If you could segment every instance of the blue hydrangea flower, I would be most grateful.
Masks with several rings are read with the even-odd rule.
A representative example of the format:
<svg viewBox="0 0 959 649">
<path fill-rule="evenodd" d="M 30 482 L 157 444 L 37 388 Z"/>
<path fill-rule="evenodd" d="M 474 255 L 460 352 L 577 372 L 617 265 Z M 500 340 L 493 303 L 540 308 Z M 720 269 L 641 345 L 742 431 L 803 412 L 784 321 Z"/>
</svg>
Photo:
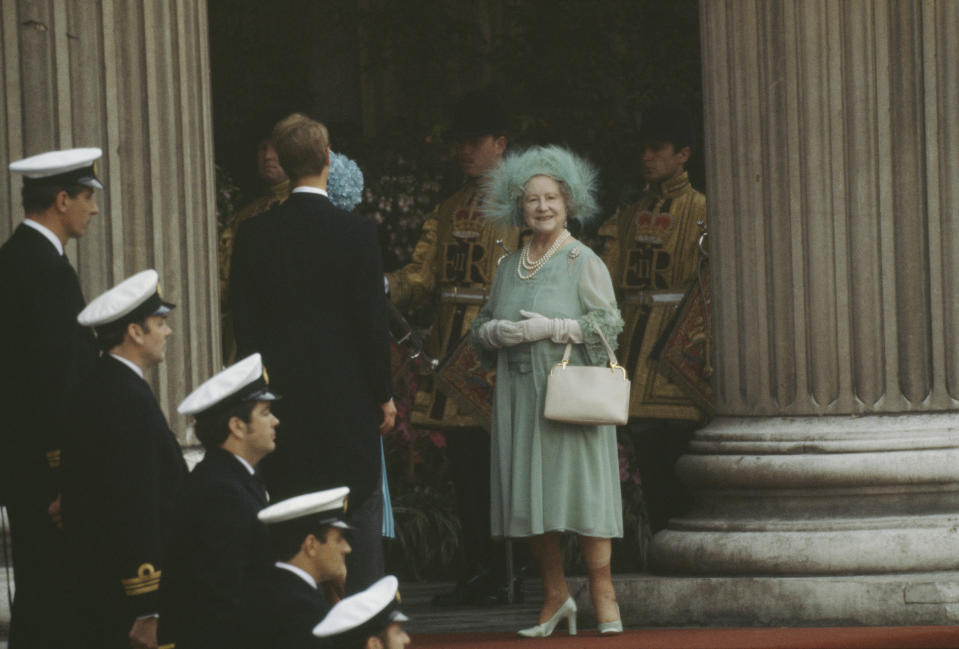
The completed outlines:
<svg viewBox="0 0 959 649">
<path fill-rule="evenodd" d="M 330 170 L 327 185 L 327 192 L 332 203 L 342 209 L 352 211 L 362 200 L 364 184 L 363 174 L 356 162 L 344 155 L 330 151 Z"/>
</svg>

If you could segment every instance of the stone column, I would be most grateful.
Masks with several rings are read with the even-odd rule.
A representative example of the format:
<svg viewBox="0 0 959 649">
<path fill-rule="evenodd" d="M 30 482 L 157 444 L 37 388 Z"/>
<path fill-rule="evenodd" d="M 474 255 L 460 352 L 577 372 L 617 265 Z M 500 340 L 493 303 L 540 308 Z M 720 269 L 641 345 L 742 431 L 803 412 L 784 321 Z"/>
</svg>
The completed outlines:
<svg viewBox="0 0 959 649">
<path fill-rule="evenodd" d="M 831 576 L 896 574 L 898 607 L 885 622 L 913 621 L 906 609 L 911 585 L 936 582 L 934 572 L 959 570 L 959 323 L 959 44 L 959 4 L 951 1 L 701 1 L 701 13 L 711 258 L 713 266 L 716 420 L 697 433 L 676 469 L 697 494 L 697 507 L 656 536 L 650 552 L 655 568 L 670 574 Z"/>
<path fill-rule="evenodd" d="M 713 308 L 716 419 L 696 435 L 676 469 L 695 492 L 697 506 L 654 537 L 650 553 L 654 569 L 673 577 L 628 585 L 649 604 L 633 605 L 634 621 L 663 624 L 943 624 L 959 620 L 959 338 L 959 47 L 959 4 L 948 0 L 779 1 L 701 0 L 701 18 Z"/>
<path fill-rule="evenodd" d="M 0 112 L 0 240 L 5 240 L 23 217 L 20 201 L 20 179 L 6 172 L 9 161 L 58 147 L 99 146 L 105 151 L 99 169 L 106 188 L 95 196 L 101 209 L 84 238 L 68 245 L 68 254 L 77 269 L 87 300 L 135 272 L 151 266 L 159 270 L 164 296 L 178 305 L 170 320 L 175 333 L 168 346 L 166 360 L 152 376 L 154 388 L 175 430 L 182 434 L 187 423 L 175 413 L 175 404 L 219 364 L 219 325 L 215 254 L 216 220 L 206 3 L 193 0 L 59 0 L 52 2 L 5 0 L 0 6 L 0 52 L 4 110 Z"/>
</svg>

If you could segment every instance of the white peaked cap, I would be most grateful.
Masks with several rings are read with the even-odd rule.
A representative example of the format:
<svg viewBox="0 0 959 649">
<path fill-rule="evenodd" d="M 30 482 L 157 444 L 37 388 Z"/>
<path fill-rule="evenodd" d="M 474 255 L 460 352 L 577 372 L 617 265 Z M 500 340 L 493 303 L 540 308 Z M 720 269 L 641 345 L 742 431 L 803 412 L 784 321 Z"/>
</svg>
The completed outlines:
<svg viewBox="0 0 959 649">
<path fill-rule="evenodd" d="M 356 630 L 361 630 L 365 625 L 369 625 L 369 636 L 380 632 L 391 622 L 405 622 L 409 619 L 396 608 L 399 602 L 397 577 L 388 574 L 365 590 L 344 599 L 335 604 L 324 619 L 313 628 L 313 635 L 322 638 L 344 635 Z"/>
<path fill-rule="evenodd" d="M 198 415 L 227 402 L 256 400 L 271 401 L 277 399 L 277 395 L 269 391 L 268 381 L 260 353 L 254 353 L 218 373 L 199 386 L 178 405 L 178 413 L 185 415 Z"/>
<path fill-rule="evenodd" d="M 71 172 L 85 169 L 89 167 L 89 173 L 78 173 L 72 181 L 97 189 L 103 188 L 96 176 L 92 164 L 102 156 L 102 149 L 94 147 L 51 151 L 28 157 L 11 163 L 9 167 L 12 172 L 22 175 L 27 179 L 36 180 L 57 176 Z"/>
<path fill-rule="evenodd" d="M 98 328 L 116 322 L 138 310 L 142 305 L 146 309 L 141 316 L 168 314 L 174 305 L 163 301 L 158 292 L 158 273 L 152 269 L 148 269 L 131 276 L 91 301 L 77 316 L 78 323 L 85 326 Z"/>
<path fill-rule="evenodd" d="M 285 522 L 312 515 L 316 515 L 329 520 L 319 520 L 318 524 L 323 525 L 327 524 L 346 529 L 353 529 L 341 520 L 348 507 L 348 497 L 350 489 L 344 486 L 301 495 L 289 498 L 271 505 L 261 510 L 258 514 L 258 519 L 268 525 Z"/>
</svg>

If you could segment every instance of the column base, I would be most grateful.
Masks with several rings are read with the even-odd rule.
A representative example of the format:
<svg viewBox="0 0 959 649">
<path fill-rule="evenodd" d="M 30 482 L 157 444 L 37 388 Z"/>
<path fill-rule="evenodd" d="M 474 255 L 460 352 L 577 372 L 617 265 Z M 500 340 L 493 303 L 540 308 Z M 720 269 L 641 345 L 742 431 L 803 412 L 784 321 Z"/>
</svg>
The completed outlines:
<svg viewBox="0 0 959 649">
<path fill-rule="evenodd" d="M 668 528 L 655 535 L 649 551 L 652 570 L 666 574 L 803 576 L 896 573 L 922 573 L 959 570 L 959 413 L 849 417 L 719 418 L 695 435 L 686 454 L 677 462 L 677 474 L 693 490 L 696 504 L 691 512 L 669 521 Z"/>
</svg>

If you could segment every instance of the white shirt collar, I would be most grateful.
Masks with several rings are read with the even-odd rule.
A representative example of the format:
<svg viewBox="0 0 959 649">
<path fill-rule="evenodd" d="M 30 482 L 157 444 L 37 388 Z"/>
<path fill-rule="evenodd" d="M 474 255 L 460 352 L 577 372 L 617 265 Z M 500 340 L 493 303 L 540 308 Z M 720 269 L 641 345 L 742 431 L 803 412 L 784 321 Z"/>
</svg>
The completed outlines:
<svg viewBox="0 0 959 649">
<path fill-rule="evenodd" d="M 138 375 L 141 379 L 145 379 L 144 373 L 140 367 L 131 361 L 125 358 L 115 354 L 111 353 L 109 355 L 120 362 L 127 366 Z"/>
<path fill-rule="evenodd" d="M 275 567 L 287 570 L 298 576 L 302 579 L 314 589 L 317 589 L 317 584 L 313 576 L 295 565 L 283 562 L 275 562 Z"/>
<path fill-rule="evenodd" d="M 52 231 L 43 225 L 31 218 L 25 218 L 24 224 L 34 229 L 40 233 L 51 242 L 61 256 L 64 255 L 64 249 L 61 241 Z"/>
<path fill-rule="evenodd" d="M 328 193 L 325 189 L 309 186 L 299 186 L 294 188 L 291 193 L 307 193 L 323 195 L 328 197 Z"/>
<path fill-rule="evenodd" d="M 250 475 L 254 475 L 255 472 L 253 467 L 243 458 L 238 455 L 233 454 L 236 459 L 246 468 Z"/>
</svg>

